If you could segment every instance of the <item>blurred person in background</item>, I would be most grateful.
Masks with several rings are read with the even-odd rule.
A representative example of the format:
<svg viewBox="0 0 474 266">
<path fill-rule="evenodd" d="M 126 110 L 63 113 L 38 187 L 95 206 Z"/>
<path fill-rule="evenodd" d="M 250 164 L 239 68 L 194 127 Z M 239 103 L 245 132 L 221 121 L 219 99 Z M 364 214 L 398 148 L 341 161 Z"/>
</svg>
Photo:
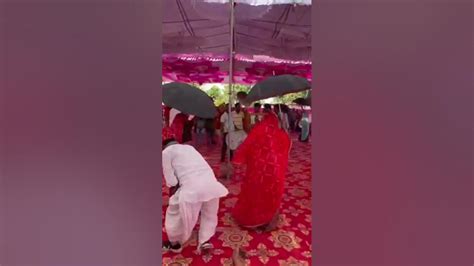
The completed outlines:
<svg viewBox="0 0 474 266">
<path fill-rule="evenodd" d="M 281 123 L 281 128 L 285 130 L 287 132 L 289 132 L 289 125 L 288 112 L 288 108 L 286 105 L 280 104 L 278 104 L 274 106 L 274 111 L 277 115 Z"/>
<path fill-rule="evenodd" d="M 194 116 L 188 116 L 188 118 L 184 124 L 183 133 L 183 143 L 186 143 L 192 141 L 193 137 L 193 132 L 194 122 L 195 124 Z"/>
<path fill-rule="evenodd" d="M 171 108 L 166 106 L 162 105 L 163 119 L 163 124 L 165 127 L 169 127 L 170 125 L 170 114 Z"/>
<path fill-rule="evenodd" d="M 208 145 L 212 145 L 216 144 L 215 135 L 216 129 L 215 131 L 215 126 L 214 119 L 212 118 L 210 119 L 206 119 L 205 126 L 206 133 L 207 139 L 207 143 Z"/>
<path fill-rule="evenodd" d="M 235 103 L 235 107 L 230 116 L 229 115 L 227 107 L 226 110 L 221 116 L 220 120 L 223 133 L 223 142 L 221 152 L 221 162 L 225 162 L 227 151 L 228 145 L 228 141 L 227 141 L 229 133 L 237 131 L 243 131 L 244 121 L 244 114 L 241 107 L 240 103 Z M 233 153 L 231 149 L 230 158 L 232 161 Z M 229 126 L 229 119 L 231 119 L 231 122 Z"/>
<path fill-rule="evenodd" d="M 262 110 L 261 105 L 260 103 L 255 103 L 254 106 L 254 111 L 252 116 L 251 117 L 251 126 L 252 128 L 263 119 L 263 114 Z"/>
<path fill-rule="evenodd" d="M 182 113 L 177 113 L 173 118 L 172 120 L 170 117 L 171 129 L 174 134 L 175 138 L 178 143 L 183 143 L 183 138 L 184 134 L 185 126 L 188 120 L 188 116 Z M 170 110 L 173 111 L 173 110 L 174 109 Z"/>
<path fill-rule="evenodd" d="M 226 157 L 227 149 L 227 144 L 226 140 L 228 132 L 228 127 L 229 129 L 228 122 L 228 116 L 229 118 L 228 111 L 228 105 L 227 103 L 224 107 L 222 114 L 220 116 L 220 126 L 221 130 L 222 140 L 221 146 L 222 144 L 221 153 L 221 162 L 224 162 Z M 232 158 L 232 153 L 231 156 Z"/>
<path fill-rule="evenodd" d="M 294 132 L 297 126 L 297 116 L 296 112 L 293 108 L 289 108 L 288 115 L 289 122 L 289 126 L 291 131 Z"/>
<path fill-rule="evenodd" d="M 247 134 L 251 129 L 251 114 L 247 107 L 246 109 L 245 106 L 243 109 L 242 107 L 243 117 L 243 132 L 244 130 Z"/>
<path fill-rule="evenodd" d="M 264 108 L 263 113 L 267 114 L 268 113 L 272 112 L 272 106 L 269 104 L 264 104 Z"/>
<path fill-rule="evenodd" d="M 299 126 L 301 130 L 300 134 L 299 139 L 301 142 L 308 142 L 310 137 L 310 124 L 311 126 L 309 115 L 307 112 L 304 112 L 301 119 L 299 123 Z"/>
<path fill-rule="evenodd" d="M 206 140 L 207 133 L 206 128 L 206 119 L 205 119 L 197 117 L 195 119 L 194 127 L 194 131 L 196 135 L 195 143 L 197 147 L 198 146 L 202 145 Z"/>
</svg>

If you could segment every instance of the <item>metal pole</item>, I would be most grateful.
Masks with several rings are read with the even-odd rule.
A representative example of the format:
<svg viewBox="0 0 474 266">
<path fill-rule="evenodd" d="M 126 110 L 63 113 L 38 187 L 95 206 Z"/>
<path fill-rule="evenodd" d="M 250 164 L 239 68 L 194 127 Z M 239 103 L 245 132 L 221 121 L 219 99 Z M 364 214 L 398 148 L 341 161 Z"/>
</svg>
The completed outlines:
<svg viewBox="0 0 474 266">
<path fill-rule="evenodd" d="M 234 26 L 235 22 L 234 13 L 234 6 L 235 8 L 234 0 L 229 0 L 230 6 L 230 54 L 229 61 L 230 59 L 229 66 L 229 95 L 228 118 L 228 133 L 227 137 L 230 139 L 230 132 L 233 127 L 233 121 L 232 112 L 233 100 L 232 102 L 233 94 L 233 70 L 234 64 L 233 66 L 234 60 Z M 227 147 L 227 165 L 229 168 L 231 167 L 231 159 L 230 140 Z M 231 175 L 230 170 L 227 171 L 227 179 L 230 179 Z"/>
</svg>

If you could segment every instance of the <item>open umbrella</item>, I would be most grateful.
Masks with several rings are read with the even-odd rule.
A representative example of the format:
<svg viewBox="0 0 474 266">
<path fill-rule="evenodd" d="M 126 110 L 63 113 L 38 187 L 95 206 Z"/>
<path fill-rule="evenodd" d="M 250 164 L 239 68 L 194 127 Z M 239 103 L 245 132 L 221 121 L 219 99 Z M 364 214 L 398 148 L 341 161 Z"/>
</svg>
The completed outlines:
<svg viewBox="0 0 474 266">
<path fill-rule="evenodd" d="M 163 85 L 163 93 L 162 91 L 163 99 L 163 103 L 167 106 L 178 110 L 183 113 L 196 116 L 202 118 L 213 118 L 217 115 L 217 111 L 212 99 L 203 91 L 193 86 L 183 83 L 173 82 Z"/>
<path fill-rule="evenodd" d="M 306 97 L 307 98 L 298 98 L 293 101 L 295 103 L 299 105 L 306 106 L 311 106 L 311 90 Z"/>
<path fill-rule="evenodd" d="M 311 89 L 311 85 L 308 80 L 298 76 L 290 75 L 279 75 L 270 77 L 258 83 L 252 87 L 245 100 L 248 105 L 249 103 L 265 99 L 284 95 L 290 93 L 294 93 L 303 91 Z"/>
</svg>

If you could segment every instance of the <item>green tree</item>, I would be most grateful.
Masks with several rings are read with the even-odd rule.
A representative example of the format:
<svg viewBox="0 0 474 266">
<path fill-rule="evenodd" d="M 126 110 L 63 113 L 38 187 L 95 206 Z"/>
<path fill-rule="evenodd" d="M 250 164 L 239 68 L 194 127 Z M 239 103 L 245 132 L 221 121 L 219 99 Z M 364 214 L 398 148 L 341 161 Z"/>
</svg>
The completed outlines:
<svg viewBox="0 0 474 266">
<path fill-rule="evenodd" d="M 223 97 L 224 93 L 223 92 L 219 87 L 215 86 L 212 86 L 207 92 L 207 93 L 213 100 L 216 106 L 219 106 L 221 103 L 222 105 Z"/>
<path fill-rule="evenodd" d="M 227 84 L 225 85 L 224 86 L 224 90 L 219 90 L 223 93 L 220 95 L 215 100 L 215 102 L 216 106 L 220 106 L 220 105 L 229 103 L 229 90 L 230 92 L 229 85 Z M 250 87 L 248 86 L 237 84 L 233 84 L 233 92 L 234 92 L 232 101 L 235 103 L 237 99 L 236 96 L 237 93 L 242 91 L 248 93 L 250 89 Z"/>
<path fill-rule="evenodd" d="M 298 98 L 306 98 L 307 94 L 307 92 L 305 91 L 302 92 L 294 93 L 287 94 L 280 97 L 281 98 L 276 101 L 280 101 L 284 104 L 290 104 L 295 100 Z"/>
<path fill-rule="evenodd" d="M 233 90 L 235 94 L 239 92 L 243 92 L 247 93 L 249 92 L 251 87 L 249 86 L 238 84 L 233 84 Z M 229 91 L 229 86 L 228 84 L 223 87 L 225 87 L 225 91 L 228 95 Z"/>
<path fill-rule="evenodd" d="M 219 106 L 223 104 L 227 104 L 229 101 L 229 85 L 225 83 L 223 91 L 220 87 L 216 86 L 211 87 L 206 93 L 213 99 L 216 106 Z M 306 98 L 308 91 L 293 93 L 288 94 L 278 97 L 273 98 L 271 102 L 278 103 L 291 104 L 295 99 L 300 98 Z M 234 84 L 233 89 L 234 93 L 233 102 L 236 102 L 236 93 L 241 92 L 249 93 L 251 87 L 249 86 L 238 84 Z"/>
</svg>

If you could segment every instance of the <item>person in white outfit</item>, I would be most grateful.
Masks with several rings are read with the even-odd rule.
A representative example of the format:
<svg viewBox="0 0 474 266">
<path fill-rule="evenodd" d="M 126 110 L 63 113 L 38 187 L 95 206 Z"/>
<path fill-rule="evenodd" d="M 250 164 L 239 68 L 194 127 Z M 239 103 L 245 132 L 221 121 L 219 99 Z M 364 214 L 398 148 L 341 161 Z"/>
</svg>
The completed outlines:
<svg viewBox="0 0 474 266">
<path fill-rule="evenodd" d="M 198 235 L 198 252 L 203 250 L 213 248 L 209 241 L 214 236 L 218 222 L 218 217 L 219 199 L 227 195 L 228 191 L 216 178 L 212 169 L 199 152 L 190 145 L 178 144 L 175 140 L 170 128 L 165 128 L 162 135 L 163 143 L 162 162 L 165 181 L 167 186 L 170 187 L 170 197 L 165 219 L 165 229 L 169 239 L 168 241 L 163 242 L 163 249 L 178 253 L 182 251 L 182 245 L 190 239 L 193 230 L 200 216 L 200 227 Z"/>
</svg>

